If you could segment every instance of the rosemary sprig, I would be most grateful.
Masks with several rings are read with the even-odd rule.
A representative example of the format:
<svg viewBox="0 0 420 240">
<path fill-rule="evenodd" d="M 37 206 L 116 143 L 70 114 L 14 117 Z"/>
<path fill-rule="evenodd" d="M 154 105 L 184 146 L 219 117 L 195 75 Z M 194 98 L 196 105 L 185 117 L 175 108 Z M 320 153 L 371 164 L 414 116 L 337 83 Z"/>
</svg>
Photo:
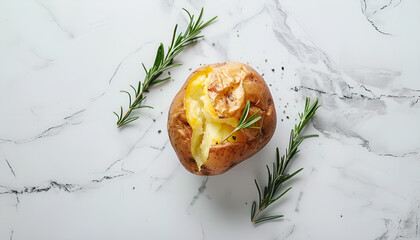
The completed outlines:
<svg viewBox="0 0 420 240">
<path fill-rule="evenodd" d="M 252 125 L 261 119 L 261 116 L 256 117 L 256 115 L 261 111 L 259 110 L 253 114 L 253 115 L 248 118 L 247 117 L 249 112 L 250 106 L 250 101 L 248 101 L 245 107 L 241 117 L 236 128 L 226 137 L 221 141 L 219 142 L 222 143 L 231 137 L 234 133 L 238 131 L 246 128 L 255 129 L 259 129 L 259 127 L 253 126 Z"/>
<path fill-rule="evenodd" d="M 165 56 L 164 47 L 162 42 L 158 48 L 155 60 L 153 65 L 148 71 L 143 63 L 142 65 L 146 74 L 143 82 L 139 81 L 137 89 L 134 86 L 130 85 L 134 92 L 134 97 L 127 91 L 120 91 L 127 94 L 129 99 L 129 107 L 125 114 L 122 105 L 120 108 L 120 114 L 114 113 L 117 117 L 117 124 L 118 128 L 138 119 L 139 116 L 130 117 L 130 115 L 134 110 L 144 108 L 153 108 L 150 106 L 142 104 L 147 97 L 143 94 L 152 86 L 170 79 L 170 77 L 161 79 L 157 79 L 163 72 L 183 64 L 174 64 L 173 59 L 181 52 L 185 49 L 185 47 L 204 37 L 203 35 L 199 35 L 202 29 L 214 21 L 218 16 L 214 17 L 206 22 L 202 21 L 203 7 L 196 21 L 193 16 L 186 9 L 182 9 L 188 14 L 190 21 L 184 33 L 180 32 L 177 36 L 177 29 L 178 25 L 175 26 L 171 43 Z"/>
<path fill-rule="evenodd" d="M 317 137 L 318 135 L 299 136 L 308 121 L 312 118 L 316 111 L 319 107 L 317 98 L 311 106 L 309 98 L 306 98 L 305 108 L 303 113 L 299 113 L 300 120 L 291 131 L 288 149 L 287 149 L 285 154 L 280 159 L 279 148 L 276 149 L 276 160 L 273 164 L 272 171 L 267 164 L 266 166 L 268 173 L 268 182 L 264 189 L 263 195 L 261 195 L 261 190 L 256 180 L 254 180 L 258 191 L 259 198 L 258 209 L 255 201 L 253 202 L 251 210 L 251 219 L 252 223 L 257 224 L 265 221 L 277 219 L 283 217 L 283 215 L 275 215 L 264 217 L 258 217 L 262 211 L 286 194 L 291 188 L 290 187 L 277 196 L 277 194 L 283 183 L 290 179 L 300 172 L 303 168 L 300 169 L 290 174 L 286 174 L 285 171 L 292 158 L 299 152 L 298 148 L 302 141 L 311 137 Z"/>
</svg>

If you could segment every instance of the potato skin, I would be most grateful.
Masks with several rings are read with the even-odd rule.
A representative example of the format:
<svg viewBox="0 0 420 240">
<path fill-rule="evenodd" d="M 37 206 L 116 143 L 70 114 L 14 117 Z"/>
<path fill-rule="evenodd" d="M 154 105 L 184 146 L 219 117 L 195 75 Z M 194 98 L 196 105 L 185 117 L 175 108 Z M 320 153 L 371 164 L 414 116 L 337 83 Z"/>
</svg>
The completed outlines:
<svg viewBox="0 0 420 240">
<path fill-rule="evenodd" d="M 170 141 L 180 161 L 185 168 L 193 174 L 202 175 L 215 175 L 222 174 L 241 162 L 255 154 L 267 144 L 273 135 L 276 127 L 276 113 L 273 99 L 267 85 L 260 74 L 248 65 L 240 63 L 217 63 L 200 67 L 191 74 L 173 100 L 169 110 L 167 127 Z M 242 81 L 245 97 L 245 102 L 237 116 L 239 119 L 247 101 L 251 101 L 251 106 L 249 116 L 259 110 L 262 118 L 257 124 L 261 129 L 245 129 L 241 130 L 246 138 L 246 142 L 226 142 L 211 146 L 207 160 L 201 167 L 201 171 L 199 171 L 196 162 L 191 153 L 191 143 L 192 129 L 187 120 L 186 115 L 186 111 L 184 102 L 186 89 L 191 78 L 197 73 L 207 67 L 218 68 L 230 64 L 239 64 L 248 70 L 251 74 Z"/>
</svg>

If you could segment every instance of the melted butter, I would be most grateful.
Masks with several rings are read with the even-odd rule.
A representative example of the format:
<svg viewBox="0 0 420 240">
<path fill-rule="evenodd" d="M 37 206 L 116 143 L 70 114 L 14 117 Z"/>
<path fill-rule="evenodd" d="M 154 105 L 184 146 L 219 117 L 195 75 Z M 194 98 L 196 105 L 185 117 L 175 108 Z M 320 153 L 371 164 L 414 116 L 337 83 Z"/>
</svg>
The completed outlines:
<svg viewBox="0 0 420 240">
<path fill-rule="evenodd" d="M 205 163 L 208 157 L 211 146 L 217 144 L 228 135 L 236 126 L 238 121 L 235 117 L 225 118 L 220 118 L 209 96 L 209 85 L 214 79 L 212 78 L 212 74 L 215 70 L 210 67 L 208 67 L 193 76 L 187 86 L 185 98 L 186 117 L 193 131 L 191 141 L 191 152 L 198 166 L 199 170 L 201 170 L 201 166 Z M 236 134 L 227 140 L 233 142 L 238 141 L 239 139 Z"/>
</svg>

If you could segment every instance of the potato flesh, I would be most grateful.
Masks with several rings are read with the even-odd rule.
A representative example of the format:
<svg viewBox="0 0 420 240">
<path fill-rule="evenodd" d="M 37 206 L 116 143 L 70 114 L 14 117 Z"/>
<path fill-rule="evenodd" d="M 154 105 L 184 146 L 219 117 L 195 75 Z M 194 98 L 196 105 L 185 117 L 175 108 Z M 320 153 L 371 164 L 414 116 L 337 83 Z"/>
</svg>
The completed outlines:
<svg viewBox="0 0 420 240">
<path fill-rule="evenodd" d="M 186 89 L 185 102 L 186 114 L 187 120 L 193 131 L 191 141 L 191 152 L 197 164 L 199 171 L 208 158 L 209 152 L 212 145 L 219 143 L 236 127 L 238 120 L 234 118 L 228 118 L 220 119 L 218 116 L 208 95 L 208 87 L 211 76 L 212 68 L 209 67 L 195 74 L 191 79 Z M 237 137 L 233 135 L 227 141 L 233 142 L 237 141 Z"/>
</svg>

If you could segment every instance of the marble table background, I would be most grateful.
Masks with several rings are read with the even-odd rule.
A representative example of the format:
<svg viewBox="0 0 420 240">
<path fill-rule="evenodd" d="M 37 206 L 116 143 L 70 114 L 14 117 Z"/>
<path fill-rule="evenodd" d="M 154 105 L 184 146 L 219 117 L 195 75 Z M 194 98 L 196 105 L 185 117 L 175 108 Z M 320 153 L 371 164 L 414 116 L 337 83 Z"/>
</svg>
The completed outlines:
<svg viewBox="0 0 420 240">
<path fill-rule="evenodd" d="M 0 239 L 297 239 L 420 239 L 420 13 L 420 2 L 412 0 L 370 0 L 352 1 L 318 0 L 244 1 L 158 0 L 154 1 L 68 0 L 0 0 Z M 274 97 L 278 115 L 277 130 L 271 142 L 256 155 L 223 175 L 211 177 L 193 176 L 181 166 L 169 142 L 166 130 L 167 113 L 171 100 L 192 70 L 204 64 L 224 61 L 247 62 L 264 76 Z M 140 120 L 121 130 L 116 128 L 113 112 L 127 103 L 126 96 L 118 92 L 144 78 L 141 61 L 150 66 L 159 42 L 169 44 L 172 28 L 177 22 L 183 30 L 188 20 L 180 8 L 186 8 L 196 14 L 203 5 L 206 19 L 218 15 L 218 21 L 204 30 L 206 38 L 185 51 L 176 60 L 184 65 L 171 71 L 172 81 L 152 88 L 147 100 L 155 109 L 141 111 Z M 319 138 L 306 140 L 290 169 L 305 168 L 289 185 L 294 187 L 284 199 L 276 203 L 269 211 L 286 215 L 284 219 L 255 226 L 250 223 L 250 205 L 258 196 L 252 180 L 264 181 L 266 174 L 264 164 L 274 161 L 276 146 L 283 152 L 287 146 L 289 133 L 306 96 L 320 99 L 322 107 L 305 132 L 320 134 Z"/>
</svg>

